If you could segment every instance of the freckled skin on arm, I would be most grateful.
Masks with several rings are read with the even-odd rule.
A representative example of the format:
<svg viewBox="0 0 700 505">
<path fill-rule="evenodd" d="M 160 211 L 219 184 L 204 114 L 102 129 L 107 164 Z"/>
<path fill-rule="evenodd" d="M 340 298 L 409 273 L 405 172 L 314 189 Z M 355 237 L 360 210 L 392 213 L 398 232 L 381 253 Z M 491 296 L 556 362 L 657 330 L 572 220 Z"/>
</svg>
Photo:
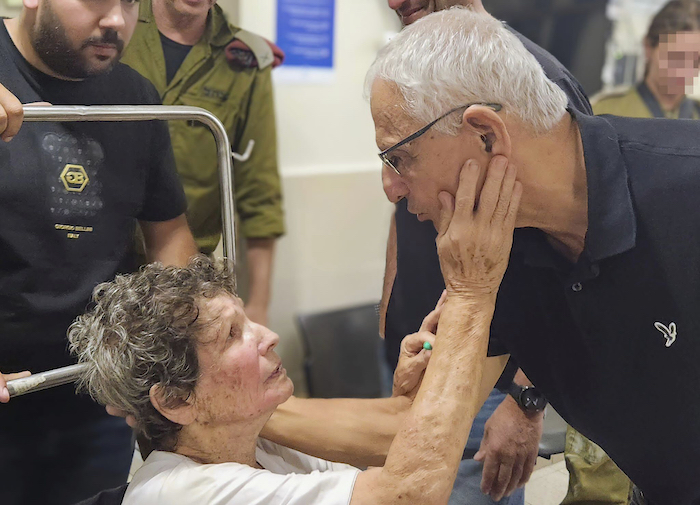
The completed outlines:
<svg viewBox="0 0 700 505">
<path fill-rule="evenodd" d="M 451 202 L 443 202 L 442 221 L 438 241 L 442 269 L 445 276 L 448 296 L 437 330 L 434 349 L 420 389 L 412 405 L 395 413 L 399 430 L 390 445 L 384 466 L 362 472 L 355 483 L 351 505 L 420 504 L 442 505 L 447 503 L 473 418 L 503 370 L 507 356 L 486 360 L 490 326 L 498 287 L 505 271 L 510 250 L 514 225 L 522 188 L 515 180 L 515 172 L 501 156 L 494 169 L 490 166 L 478 209 L 474 209 L 474 195 L 479 173 L 474 167 L 461 169 L 459 194 Z M 347 445 L 359 453 L 367 426 L 378 425 L 370 406 L 403 399 L 402 397 L 378 400 L 344 400 L 291 400 L 290 405 L 282 404 L 262 434 L 267 438 L 321 457 L 329 458 L 326 443 L 338 447 L 331 434 L 337 428 L 337 416 L 345 422 L 346 439 L 341 431 L 336 433 L 343 440 L 351 440 Z M 355 408 L 346 415 L 336 415 L 349 405 Z M 479 233 L 463 234 L 462 229 L 476 229 Z M 358 437 L 356 426 L 363 426 Z M 453 222 L 457 229 L 451 233 Z"/>
</svg>

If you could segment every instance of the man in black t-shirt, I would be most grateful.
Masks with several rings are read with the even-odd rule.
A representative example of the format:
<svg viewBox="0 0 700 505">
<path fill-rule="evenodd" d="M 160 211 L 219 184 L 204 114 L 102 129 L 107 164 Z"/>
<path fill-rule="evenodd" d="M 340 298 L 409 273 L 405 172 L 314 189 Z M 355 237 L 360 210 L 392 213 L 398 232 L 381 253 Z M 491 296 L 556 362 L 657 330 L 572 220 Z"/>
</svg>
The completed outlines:
<svg viewBox="0 0 700 505">
<path fill-rule="evenodd" d="M 495 502 L 478 492 L 478 484 L 469 484 L 469 480 L 482 480 L 482 490 L 502 505 L 515 505 L 523 503 L 522 491 L 513 491 L 516 487 L 524 485 L 533 469 L 538 450 L 542 413 L 522 412 L 514 400 L 506 394 L 494 389 L 474 423 L 453 495 L 450 504 L 469 503 L 488 505 Z M 425 314 L 429 313 L 445 288 L 435 244 L 437 232 L 430 222 L 421 222 L 407 210 L 406 201 L 397 203 L 389 241 L 382 307 L 387 361 L 392 368 L 396 366 L 403 337 L 418 330 Z M 566 92 L 571 107 L 587 114 L 592 114 L 591 106 L 581 86 L 569 71 L 549 53 L 511 28 L 507 27 L 523 44 L 542 66 L 548 78 Z M 433 12 L 456 6 L 468 6 L 477 13 L 488 14 L 480 0 L 388 0 L 389 7 L 395 10 L 403 25 L 408 25 Z M 517 384 L 523 386 L 532 385 L 520 370 L 514 379 Z M 476 454 L 483 460 L 483 479 L 480 463 L 468 460 Z M 512 371 L 502 377 L 506 384 L 512 379 Z M 503 495 L 511 495 L 510 501 Z"/>
<path fill-rule="evenodd" d="M 149 260 L 183 265 L 197 250 L 185 219 L 186 201 L 175 171 L 167 125 L 159 121 L 126 123 L 27 123 L 9 143 L 0 145 L 0 371 L 8 373 L 24 370 L 43 371 L 72 363 L 66 348 L 66 330 L 74 318 L 84 311 L 95 285 L 134 268 L 133 235 L 137 222 L 142 229 Z M 25 7 L 20 17 L 0 23 L 0 82 L 23 103 L 46 102 L 56 105 L 108 105 L 159 104 L 159 98 L 153 86 L 125 65 L 116 63 L 136 24 L 138 3 L 130 1 L 71 2 L 40 0 L 36 8 Z M 112 417 L 86 397 L 75 395 L 71 384 L 15 399 L 0 407 L 0 476 L 0 504 L 70 504 L 126 481 L 133 451 L 132 434 L 123 419 Z M 8 397 L 0 392 L 0 402 Z"/>
</svg>

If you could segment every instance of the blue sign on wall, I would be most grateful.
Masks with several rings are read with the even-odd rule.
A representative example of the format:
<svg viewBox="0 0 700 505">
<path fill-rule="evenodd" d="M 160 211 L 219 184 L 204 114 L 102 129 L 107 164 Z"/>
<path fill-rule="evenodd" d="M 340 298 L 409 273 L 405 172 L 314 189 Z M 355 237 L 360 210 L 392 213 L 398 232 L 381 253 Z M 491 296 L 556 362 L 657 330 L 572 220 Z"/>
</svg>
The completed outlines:
<svg viewBox="0 0 700 505">
<path fill-rule="evenodd" d="M 283 67 L 303 67 L 307 68 L 332 70 L 334 62 L 334 34 L 335 0 L 277 0 L 277 44 L 286 52 L 286 58 Z"/>
</svg>

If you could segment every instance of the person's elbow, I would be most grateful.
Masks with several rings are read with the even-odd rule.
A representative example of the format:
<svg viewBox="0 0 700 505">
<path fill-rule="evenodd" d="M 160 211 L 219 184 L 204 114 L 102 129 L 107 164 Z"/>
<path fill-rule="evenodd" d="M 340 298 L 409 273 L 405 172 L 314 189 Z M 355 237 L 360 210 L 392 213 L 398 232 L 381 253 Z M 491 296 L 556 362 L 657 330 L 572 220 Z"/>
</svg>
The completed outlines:
<svg viewBox="0 0 700 505">
<path fill-rule="evenodd" d="M 450 493 L 445 491 L 445 486 L 435 482 L 431 477 L 433 472 L 427 472 L 422 476 L 420 472 L 407 475 L 399 475 L 386 467 L 369 469 L 359 474 L 355 484 L 350 505 L 448 505 Z"/>
</svg>

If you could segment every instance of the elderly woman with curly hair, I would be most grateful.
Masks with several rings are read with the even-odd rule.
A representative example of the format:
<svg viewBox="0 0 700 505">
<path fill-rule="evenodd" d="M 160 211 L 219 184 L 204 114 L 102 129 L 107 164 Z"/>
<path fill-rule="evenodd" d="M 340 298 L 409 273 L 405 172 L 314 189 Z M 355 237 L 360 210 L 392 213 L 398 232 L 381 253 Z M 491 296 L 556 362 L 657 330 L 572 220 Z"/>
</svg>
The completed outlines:
<svg viewBox="0 0 700 505">
<path fill-rule="evenodd" d="M 274 350 L 280 337 L 247 318 L 226 269 L 198 256 L 185 268 L 150 265 L 135 274 L 123 275 L 94 289 L 94 306 L 69 328 L 70 349 L 89 367 L 80 384 L 99 402 L 119 408 L 136 419 L 139 428 L 156 448 L 136 473 L 126 492 L 123 504 L 333 505 L 446 504 L 478 401 L 477 396 L 497 291 L 506 267 L 521 189 L 515 181 L 515 172 L 489 171 L 482 195 L 499 205 L 475 207 L 479 173 L 465 168 L 454 206 L 446 208 L 439 245 L 444 254 L 447 291 L 436 310 L 428 316 L 416 338 L 434 340 L 435 346 L 419 390 L 389 450 L 384 466 L 363 471 L 350 466 L 318 459 L 258 437 L 274 410 L 292 395 L 293 386 Z M 475 233 L 466 238 L 448 232 L 451 221 L 473 221 Z"/>
</svg>

